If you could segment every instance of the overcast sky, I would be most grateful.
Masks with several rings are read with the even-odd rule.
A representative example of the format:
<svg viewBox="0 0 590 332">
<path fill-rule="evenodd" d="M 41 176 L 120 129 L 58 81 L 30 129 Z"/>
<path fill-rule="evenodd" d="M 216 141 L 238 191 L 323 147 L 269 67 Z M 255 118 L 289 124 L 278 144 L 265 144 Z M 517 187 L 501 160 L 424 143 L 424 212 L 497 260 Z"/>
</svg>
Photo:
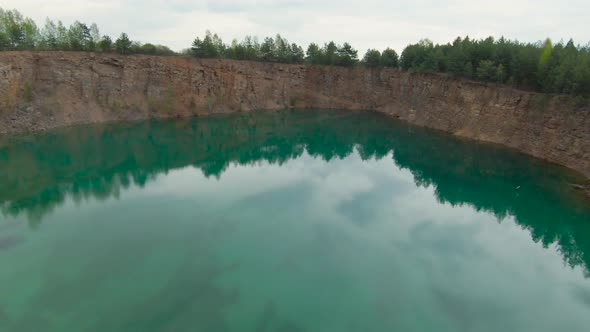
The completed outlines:
<svg viewBox="0 0 590 332">
<path fill-rule="evenodd" d="M 489 35 L 534 42 L 549 37 L 555 40 L 574 38 L 577 44 L 585 44 L 590 41 L 590 0 L 557 1 L 553 0 L 456 0 L 448 1 L 426 0 L 403 1 L 387 0 L 236 0 L 170 0 L 166 1 L 144 0 L 2 0 L 1 6 L 6 9 L 17 9 L 26 16 L 33 17 L 41 27 L 46 17 L 62 21 L 68 25 L 75 20 L 98 24 L 102 34 L 117 36 L 124 30 L 134 40 L 164 44 L 176 50 L 189 47 L 196 36 L 202 36 L 207 29 L 217 33 L 228 43 L 234 38 L 242 39 L 247 34 L 262 37 L 278 33 L 290 40 L 306 46 L 313 41 L 321 43 L 331 40 L 341 43 L 347 41 L 363 53 L 368 48 L 384 49 L 389 46 L 400 52 L 406 45 L 427 37 L 435 42 L 444 43 L 451 41 L 457 36 L 485 37 Z"/>
</svg>

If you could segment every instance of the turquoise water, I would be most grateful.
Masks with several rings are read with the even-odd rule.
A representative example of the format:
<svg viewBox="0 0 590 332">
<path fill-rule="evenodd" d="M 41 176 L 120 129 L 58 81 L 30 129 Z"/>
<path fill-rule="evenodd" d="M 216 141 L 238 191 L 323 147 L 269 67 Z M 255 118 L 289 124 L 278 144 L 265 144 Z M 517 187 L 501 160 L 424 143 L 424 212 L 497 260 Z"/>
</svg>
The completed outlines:
<svg viewBox="0 0 590 332">
<path fill-rule="evenodd" d="M 240 114 L 197 119 L 79 127 L 0 139 L 0 331 L 33 332 L 130 331 L 495 331 L 590 331 L 590 203 L 568 184 L 580 181 L 575 174 L 500 147 L 467 142 L 439 133 L 407 125 L 377 114 L 336 111 L 285 111 L 272 113 Z"/>
</svg>

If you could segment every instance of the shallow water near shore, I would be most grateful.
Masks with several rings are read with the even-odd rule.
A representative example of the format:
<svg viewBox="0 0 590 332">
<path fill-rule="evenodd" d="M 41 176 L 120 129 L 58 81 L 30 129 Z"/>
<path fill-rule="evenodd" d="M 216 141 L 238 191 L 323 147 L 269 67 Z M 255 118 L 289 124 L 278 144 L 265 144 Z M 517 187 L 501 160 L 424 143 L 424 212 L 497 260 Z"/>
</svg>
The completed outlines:
<svg viewBox="0 0 590 332">
<path fill-rule="evenodd" d="M 376 113 L 339 111 L 283 111 L 225 115 L 185 120 L 83 126 L 1 139 L 0 149 L 0 331 L 36 332 L 121 331 L 510 331 L 588 331 L 590 317 L 590 204 L 569 185 L 580 180 L 566 169 L 496 146 L 464 141 L 438 132 L 411 126 Z"/>
</svg>

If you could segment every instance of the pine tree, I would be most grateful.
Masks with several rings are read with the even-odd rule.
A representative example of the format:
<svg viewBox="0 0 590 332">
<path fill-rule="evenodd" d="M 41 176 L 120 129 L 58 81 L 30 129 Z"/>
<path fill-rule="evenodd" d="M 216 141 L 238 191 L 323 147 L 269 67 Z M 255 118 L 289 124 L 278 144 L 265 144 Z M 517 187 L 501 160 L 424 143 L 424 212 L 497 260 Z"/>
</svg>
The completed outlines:
<svg viewBox="0 0 590 332">
<path fill-rule="evenodd" d="M 115 49 L 121 54 L 129 54 L 131 49 L 132 43 L 127 34 L 126 33 L 122 33 L 119 38 L 115 41 Z"/>
<path fill-rule="evenodd" d="M 381 62 L 381 54 L 378 50 L 374 49 L 369 49 L 363 58 L 363 63 L 368 67 L 376 67 L 380 66 Z"/>
</svg>

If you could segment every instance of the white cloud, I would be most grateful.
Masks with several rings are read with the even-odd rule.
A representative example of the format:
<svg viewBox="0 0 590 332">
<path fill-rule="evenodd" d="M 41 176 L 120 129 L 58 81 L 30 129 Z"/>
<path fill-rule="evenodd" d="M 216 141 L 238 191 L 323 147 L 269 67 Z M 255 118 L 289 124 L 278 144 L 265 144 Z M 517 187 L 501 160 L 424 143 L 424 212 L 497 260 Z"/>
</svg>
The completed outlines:
<svg viewBox="0 0 590 332">
<path fill-rule="evenodd" d="M 330 40 L 340 42 L 349 41 L 362 52 L 371 47 L 382 49 L 390 45 L 400 51 L 408 44 L 427 37 L 436 42 L 449 42 L 459 35 L 468 35 L 479 38 L 493 35 L 534 42 L 549 37 L 555 40 L 574 38 L 577 42 L 584 43 L 590 41 L 590 32 L 586 23 L 590 17 L 590 3 L 583 0 L 574 0 L 566 2 L 521 0 L 475 1 L 455 0 L 442 2 L 430 0 L 406 1 L 388 1 L 370 0 L 360 1 L 340 0 L 315 1 L 303 0 L 201 0 L 195 1 L 179 0 L 157 1 L 152 0 L 102 1 L 93 0 L 72 2 L 63 0 L 3 0 L 2 8 L 15 8 L 42 24 L 46 16 L 61 20 L 68 24 L 77 19 L 86 22 L 96 22 L 105 33 L 115 36 L 125 30 L 133 39 L 166 44 L 177 50 L 189 47 L 193 39 L 208 29 L 217 33 L 228 42 L 233 38 L 242 39 L 247 33 L 261 37 L 279 33 L 290 40 L 305 45 L 313 41 L 321 43 Z"/>
</svg>

